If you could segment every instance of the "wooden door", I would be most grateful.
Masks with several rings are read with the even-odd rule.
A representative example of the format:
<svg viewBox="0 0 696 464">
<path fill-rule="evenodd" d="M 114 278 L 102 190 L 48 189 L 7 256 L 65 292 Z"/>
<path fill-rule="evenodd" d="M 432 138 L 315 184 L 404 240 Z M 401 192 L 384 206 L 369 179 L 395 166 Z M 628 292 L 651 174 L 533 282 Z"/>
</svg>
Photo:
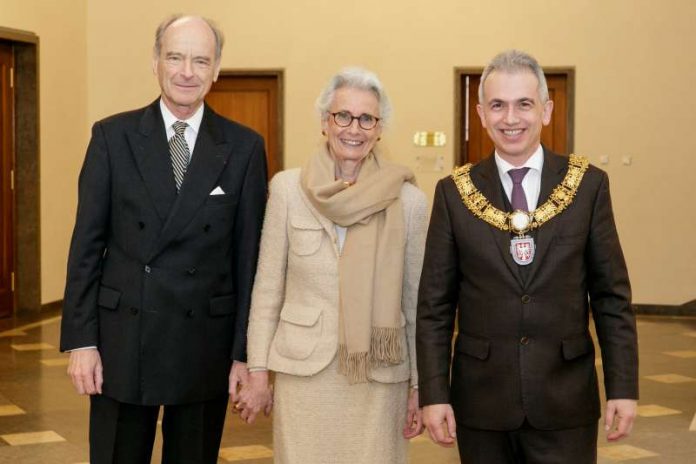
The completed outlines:
<svg viewBox="0 0 696 464">
<path fill-rule="evenodd" d="M 13 129 L 14 105 L 12 76 L 13 70 L 13 53 L 11 45 L 0 42 L 0 202 L 0 317 L 6 317 L 12 315 L 14 310 L 14 184 L 14 152 Z"/>
<path fill-rule="evenodd" d="M 210 92 L 206 98 L 207 103 L 217 112 L 226 117 L 249 127 L 261 134 L 265 140 L 267 156 L 269 178 L 279 171 L 283 169 L 282 146 L 282 71 L 248 72 L 227 72 L 223 71 L 212 87 Z"/>
<path fill-rule="evenodd" d="M 459 146 L 458 145 L 456 164 L 460 165 L 470 162 L 475 163 L 493 153 L 494 145 L 480 121 L 476 108 L 478 101 L 478 89 L 481 73 L 468 72 L 460 74 L 459 85 L 458 111 L 459 119 L 457 123 Z M 550 124 L 542 128 L 541 141 L 544 146 L 559 154 L 568 154 L 572 149 L 572 133 L 573 77 L 572 70 L 565 71 L 546 71 L 546 76 L 550 99 L 554 101 L 554 107 Z"/>
</svg>

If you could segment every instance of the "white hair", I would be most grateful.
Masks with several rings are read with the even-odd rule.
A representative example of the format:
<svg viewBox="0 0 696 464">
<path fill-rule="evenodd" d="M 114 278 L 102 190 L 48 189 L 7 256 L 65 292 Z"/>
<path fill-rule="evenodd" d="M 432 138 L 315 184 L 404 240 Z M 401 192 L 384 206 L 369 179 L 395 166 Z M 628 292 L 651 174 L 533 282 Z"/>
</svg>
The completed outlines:
<svg viewBox="0 0 696 464">
<path fill-rule="evenodd" d="M 378 116 L 383 126 L 389 122 L 392 110 L 390 102 L 382 85 L 376 74 L 363 68 L 353 67 L 345 68 L 331 78 L 326 86 L 322 91 L 316 101 L 315 105 L 323 120 L 327 119 L 330 107 L 333 102 L 336 91 L 341 88 L 352 88 L 370 91 L 374 94 L 379 103 L 380 114 Z"/>
</svg>

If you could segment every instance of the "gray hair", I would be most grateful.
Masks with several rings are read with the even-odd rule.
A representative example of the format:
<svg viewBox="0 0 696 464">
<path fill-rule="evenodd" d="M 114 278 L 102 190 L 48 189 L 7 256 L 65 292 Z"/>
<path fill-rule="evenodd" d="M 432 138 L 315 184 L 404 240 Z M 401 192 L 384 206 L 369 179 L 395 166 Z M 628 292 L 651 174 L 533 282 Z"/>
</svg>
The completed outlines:
<svg viewBox="0 0 696 464">
<path fill-rule="evenodd" d="M 323 121 L 328 118 L 330 107 L 333 102 L 336 91 L 341 88 L 352 88 L 369 91 L 373 92 L 379 103 L 379 119 L 383 126 L 387 125 L 391 117 L 392 108 L 382 84 L 376 74 L 363 68 L 352 67 L 350 68 L 345 68 L 332 77 L 317 99 L 315 105 Z"/>
<path fill-rule="evenodd" d="M 174 14 L 160 23 L 155 32 L 155 40 L 153 49 L 154 57 L 156 58 L 160 56 L 162 40 L 162 38 L 168 27 L 178 20 L 186 18 L 197 18 L 203 20 L 210 28 L 215 38 L 215 61 L 218 63 L 221 57 L 222 48 L 224 44 L 224 36 L 222 32 L 215 23 L 215 22 L 207 18 L 198 16 L 187 16 L 180 14 Z"/>
<path fill-rule="evenodd" d="M 538 93 L 542 104 L 546 103 L 549 99 L 548 87 L 543 70 L 534 57 L 522 51 L 512 49 L 503 52 L 495 56 L 486 67 L 481 76 L 478 92 L 479 103 L 483 103 L 484 99 L 484 92 L 483 87 L 486 80 L 492 72 L 499 71 L 513 73 L 523 71 L 528 71 L 535 75 L 538 81 Z"/>
</svg>

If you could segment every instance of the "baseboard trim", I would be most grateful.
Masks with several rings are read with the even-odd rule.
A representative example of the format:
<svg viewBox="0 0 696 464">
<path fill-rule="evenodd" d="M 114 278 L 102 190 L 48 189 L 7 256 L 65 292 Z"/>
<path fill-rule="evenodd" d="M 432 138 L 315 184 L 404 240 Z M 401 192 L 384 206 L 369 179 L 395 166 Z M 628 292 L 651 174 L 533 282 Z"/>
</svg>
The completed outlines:
<svg viewBox="0 0 696 464">
<path fill-rule="evenodd" d="M 63 304 L 63 300 L 59 300 L 51 302 L 42 304 L 41 307 L 41 311 L 42 313 L 51 312 L 58 312 L 62 311 Z"/>
<path fill-rule="evenodd" d="M 696 299 L 680 305 L 664 305 L 642 304 L 637 304 L 633 305 L 635 314 L 640 315 L 674 316 L 685 316 L 696 317 Z M 62 311 L 63 300 L 58 300 L 56 301 L 42 304 L 41 308 L 41 312 Z"/>
<path fill-rule="evenodd" d="M 675 316 L 681 316 L 696 317 L 696 299 L 680 305 L 663 305 L 641 304 L 633 305 L 634 310 L 637 315 Z"/>
</svg>

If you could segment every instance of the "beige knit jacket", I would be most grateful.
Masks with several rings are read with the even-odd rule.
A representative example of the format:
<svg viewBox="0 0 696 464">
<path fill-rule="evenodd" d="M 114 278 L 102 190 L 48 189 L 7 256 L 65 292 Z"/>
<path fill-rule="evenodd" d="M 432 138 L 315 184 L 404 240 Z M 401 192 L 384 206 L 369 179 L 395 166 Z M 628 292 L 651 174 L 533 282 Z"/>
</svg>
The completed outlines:
<svg viewBox="0 0 696 464">
<path fill-rule="evenodd" d="M 262 368 L 293 375 L 308 376 L 318 373 L 333 361 L 338 345 L 338 241 L 334 224 L 317 212 L 300 188 L 300 169 L 293 169 L 277 173 L 270 183 L 270 194 L 263 227 L 259 260 L 252 297 L 251 311 L 248 327 L 248 365 L 249 369 Z M 423 192 L 413 185 L 405 182 L 401 192 L 406 229 L 405 260 L 402 294 L 402 323 L 406 327 L 403 346 L 409 347 L 404 362 L 395 366 L 375 368 L 371 371 L 370 380 L 385 383 L 394 383 L 409 380 L 410 385 L 418 384 L 415 350 L 415 325 L 418 287 L 422 265 L 427 224 L 427 201 Z"/>
</svg>

